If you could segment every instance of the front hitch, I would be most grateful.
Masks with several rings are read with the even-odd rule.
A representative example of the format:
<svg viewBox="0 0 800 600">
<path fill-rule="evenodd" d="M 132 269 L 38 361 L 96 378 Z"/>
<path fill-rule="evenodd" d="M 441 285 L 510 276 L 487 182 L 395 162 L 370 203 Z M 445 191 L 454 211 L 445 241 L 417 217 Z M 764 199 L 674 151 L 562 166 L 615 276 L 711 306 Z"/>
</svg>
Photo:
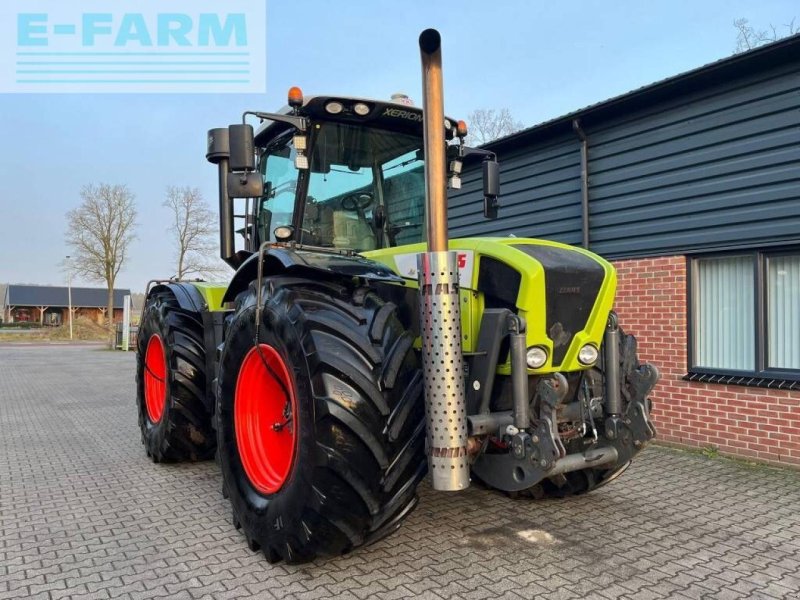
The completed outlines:
<svg viewBox="0 0 800 600">
<path fill-rule="evenodd" d="M 503 435 L 504 431 L 512 433 L 508 439 L 509 452 L 479 453 L 472 466 L 473 473 L 490 486 L 513 493 L 532 488 L 544 479 L 555 480 L 569 472 L 592 469 L 607 481 L 622 469 L 657 434 L 650 418 L 648 395 L 659 379 L 658 371 L 652 364 L 639 364 L 636 354 L 636 342 L 633 336 L 624 334 L 617 326 L 616 317 L 609 320 L 610 334 L 606 335 L 603 365 L 605 386 L 603 404 L 606 415 L 605 427 L 599 432 L 594 431 L 594 440 L 587 438 L 590 445 L 580 450 L 573 445 L 569 454 L 557 428 L 558 409 L 580 415 L 585 414 L 582 406 L 562 405 L 568 391 L 567 380 L 559 373 L 541 376 L 536 387 L 534 403 L 539 409 L 533 416 L 530 433 L 511 427 L 512 413 L 490 413 L 470 418 L 473 435 Z M 584 397 L 586 418 L 593 423 L 592 408 Z"/>
</svg>

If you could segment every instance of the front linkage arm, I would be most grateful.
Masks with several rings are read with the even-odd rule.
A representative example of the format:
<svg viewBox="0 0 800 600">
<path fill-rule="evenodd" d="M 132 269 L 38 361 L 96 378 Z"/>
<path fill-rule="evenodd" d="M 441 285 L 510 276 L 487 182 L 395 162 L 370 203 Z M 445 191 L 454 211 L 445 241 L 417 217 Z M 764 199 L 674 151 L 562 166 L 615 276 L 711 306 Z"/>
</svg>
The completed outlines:
<svg viewBox="0 0 800 600">
<path fill-rule="evenodd" d="M 612 474 L 620 469 L 654 437 L 656 432 L 649 418 L 649 401 L 647 396 L 659 379 L 658 369 L 648 364 L 639 364 L 636 354 L 636 344 L 634 336 L 624 335 L 618 327 L 615 316 L 611 316 L 605 341 L 603 367 L 606 384 L 605 411 L 607 415 L 604 436 L 598 439 L 584 452 L 568 454 L 558 432 L 557 409 L 567 395 L 568 385 L 564 376 L 559 373 L 540 378 L 534 400 L 539 409 L 528 430 L 517 427 L 517 397 L 513 416 L 506 413 L 492 413 L 481 415 L 479 419 L 470 418 L 471 425 L 484 421 L 500 425 L 498 433 L 511 433 L 509 453 L 479 453 L 472 466 L 473 472 L 490 486 L 512 492 L 528 489 L 546 478 L 554 478 L 565 473 L 585 469 L 600 468 L 603 472 Z M 512 371 L 519 369 L 526 373 L 526 365 L 512 354 Z M 610 394 L 608 387 L 612 384 L 616 387 Z"/>
</svg>

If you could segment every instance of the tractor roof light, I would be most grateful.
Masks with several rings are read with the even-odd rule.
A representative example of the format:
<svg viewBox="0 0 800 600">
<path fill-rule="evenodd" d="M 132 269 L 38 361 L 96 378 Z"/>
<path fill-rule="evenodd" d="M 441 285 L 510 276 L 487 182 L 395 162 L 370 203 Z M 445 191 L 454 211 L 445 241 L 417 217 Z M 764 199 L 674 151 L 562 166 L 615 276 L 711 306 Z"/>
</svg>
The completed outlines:
<svg viewBox="0 0 800 600">
<path fill-rule="evenodd" d="M 365 116 L 369 114 L 370 110 L 369 106 L 367 104 L 359 102 L 353 106 L 353 110 L 357 115 L 361 116 Z"/>
<path fill-rule="evenodd" d="M 342 112 L 344 108 L 343 103 L 336 101 L 330 101 L 325 106 L 325 110 L 330 114 L 338 114 Z"/>
<path fill-rule="evenodd" d="M 298 152 L 294 159 L 294 164 L 296 169 L 301 170 L 309 170 L 309 163 L 308 158 L 304 153 Z"/>
<path fill-rule="evenodd" d="M 532 369 L 538 369 L 544 366 L 548 358 L 548 351 L 543 347 L 537 346 L 527 348 L 526 359 L 527 366 Z"/>
<path fill-rule="evenodd" d="M 303 102 L 303 94 L 300 88 L 296 86 L 294 86 L 289 89 L 288 94 L 288 102 L 289 106 L 296 109 L 302 106 Z"/>
<path fill-rule="evenodd" d="M 590 344 L 585 344 L 580 350 L 578 354 L 578 361 L 582 364 L 588 366 L 593 364 L 597 361 L 599 354 L 597 349 L 594 345 Z"/>
<path fill-rule="evenodd" d="M 293 137 L 293 144 L 296 151 L 294 162 L 295 168 L 299 170 L 309 170 L 309 164 L 308 157 L 306 153 L 307 147 L 308 145 L 306 136 L 302 134 L 295 134 Z"/>
<path fill-rule="evenodd" d="M 304 152 L 307 148 L 307 139 L 305 135 L 293 135 L 293 144 L 295 148 L 298 152 Z"/>
<path fill-rule="evenodd" d="M 449 167 L 449 180 L 448 184 L 450 188 L 456 190 L 461 189 L 461 183 L 462 161 L 457 159 L 451 161 Z"/>
</svg>

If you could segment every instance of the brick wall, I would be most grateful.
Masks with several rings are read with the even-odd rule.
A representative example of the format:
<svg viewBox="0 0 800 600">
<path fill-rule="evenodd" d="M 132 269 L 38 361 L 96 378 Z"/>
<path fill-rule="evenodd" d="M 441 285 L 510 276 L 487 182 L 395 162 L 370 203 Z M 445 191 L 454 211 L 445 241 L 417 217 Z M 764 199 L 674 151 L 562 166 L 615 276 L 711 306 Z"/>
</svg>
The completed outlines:
<svg viewBox="0 0 800 600">
<path fill-rule="evenodd" d="M 660 440 L 690 447 L 714 447 L 724 454 L 770 462 L 800 466 L 800 393 L 740 386 L 687 382 L 682 380 L 687 368 L 687 337 L 686 304 L 687 300 L 686 259 L 681 256 L 615 261 L 619 279 L 616 309 L 624 330 L 637 336 L 640 359 L 656 364 L 662 376 L 653 393 L 654 411 L 653 416 Z"/>
</svg>

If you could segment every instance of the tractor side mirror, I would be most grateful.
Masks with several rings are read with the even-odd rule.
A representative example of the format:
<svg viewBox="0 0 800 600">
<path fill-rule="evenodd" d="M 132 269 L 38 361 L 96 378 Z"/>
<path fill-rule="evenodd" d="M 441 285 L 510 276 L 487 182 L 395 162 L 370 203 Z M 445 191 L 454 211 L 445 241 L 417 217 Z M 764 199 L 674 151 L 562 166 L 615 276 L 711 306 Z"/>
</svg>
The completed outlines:
<svg viewBox="0 0 800 600">
<path fill-rule="evenodd" d="M 231 171 L 238 172 L 249 172 L 255 170 L 254 132 L 252 125 L 246 124 L 236 124 L 228 126 L 228 132 L 230 155 L 230 160 L 229 167 Z"/>
<path fill-rule="evenodd" d="M 488 219 L 496 219 L 499 205 L 497 199 L 500 193 L 499 168 L 499 163 L 495 160 L 485 160 L 483 163 L 483 181 L 484 203 L 484 216 Z"/>
<path fill-rule="evenodd" d="M 264 196 L 264 185 L 262 176 L 259 172 L 249 172 L 227 173 L 227 189 L 229 197 L 234 198 L 255 198 Z"/>
</svg>

